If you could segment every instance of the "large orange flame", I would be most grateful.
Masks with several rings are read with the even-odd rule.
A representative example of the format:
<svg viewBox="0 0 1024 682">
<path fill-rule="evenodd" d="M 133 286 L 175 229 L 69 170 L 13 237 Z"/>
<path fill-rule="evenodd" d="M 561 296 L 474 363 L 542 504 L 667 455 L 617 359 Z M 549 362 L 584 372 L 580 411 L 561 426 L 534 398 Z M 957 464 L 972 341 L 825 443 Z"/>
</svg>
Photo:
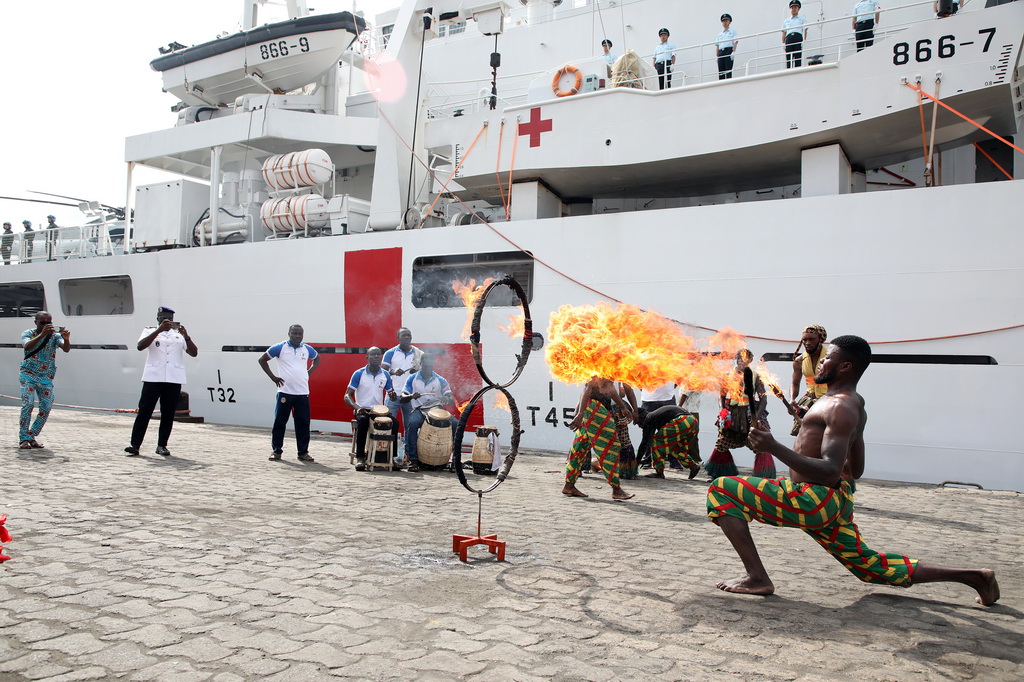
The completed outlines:
<svg viewBox="0 0 1024 682">
<path fill-rule="evenodd" d="M 781 395 L 781 381 L 779 377 L 773 373 L 761 362 L 754 370 L 757 376 L 761 379 L 765 386 L 771 390 L 777 395 Z"/>
<path fill-rule="evenodd" d="M 461 337 L 464 341 L 468 341 L 470 337 L 474 309 L 486 286 L 493 282 L 497 278 L 487 278 L 478 287 L 475 279 L 469 279 L 468 282 L 460 280 L 452 281 L 452 290 L 462 299 L 467 310 L 467 317 Z"/>
<path fill-rule="evenodd" d="M 626 383 L 637 388 L 651 389 L 673 381 L 688 390 L 742 392 L 742 374 L 735 372 L 735 355 L 745 344 L 745 338 L 731 329 L 723 329 L 699 344 L 666 317 L 628 305 L 613 306 L 605 301 L 594 305 L 575 306 L 563 305 L 551 315 L 546 350 L 546 359 L 553 377 L 567 384 L 583 383 L 595 376 Z"/>
<path fill-rule="evenodd" d="M 522 312 L 522 306 L 519 306 L 520 313 L 516 315 L 510 315 L 508 318 L 508 327 L 499 323 L 499 329 L 506 333 L 512 338 L 521 338 L 525 331 L 525 316 Z"/>
<path fill-rule="evenodd" d="M 500 409 L 510 413 L 511 414 L 510 406 L 507 397 L 499 391 L 496 390 L 493 405 L 492 404 L 493 409 Z"/>
</svg>

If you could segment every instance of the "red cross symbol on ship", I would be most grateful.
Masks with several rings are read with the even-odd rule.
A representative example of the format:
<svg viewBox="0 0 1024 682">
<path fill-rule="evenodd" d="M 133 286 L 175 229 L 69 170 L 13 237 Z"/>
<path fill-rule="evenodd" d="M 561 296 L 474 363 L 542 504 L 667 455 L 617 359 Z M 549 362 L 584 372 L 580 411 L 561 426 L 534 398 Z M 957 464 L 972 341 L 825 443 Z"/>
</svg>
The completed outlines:
<svg viewBox="0 0 1024 682">
<path fill-rule="evenodd" d="M 552 119 L 541 119 L 541 109 L 539 107 L 530 109 L 530 120 L 526 123 L 519 125 L 519 135 L 530 135 L 530 148 L 540 146 L 540 139 L 541 133 L 552 131 Z"/>
</svg>

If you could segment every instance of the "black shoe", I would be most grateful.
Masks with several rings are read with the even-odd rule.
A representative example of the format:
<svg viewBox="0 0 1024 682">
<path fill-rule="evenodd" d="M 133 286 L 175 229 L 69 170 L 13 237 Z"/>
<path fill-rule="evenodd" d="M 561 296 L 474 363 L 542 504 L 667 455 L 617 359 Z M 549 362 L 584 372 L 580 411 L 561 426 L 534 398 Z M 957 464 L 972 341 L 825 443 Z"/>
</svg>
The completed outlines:
<svg viewBox="0 0 1024 682">
<path fill-rule="evenodd" d="M 164 446 L 158 446 L 155 451 L 155 453 L 164 456 L 170 456 L 171 454 L 169 450 Z"/>
<path fill-rule="evenodd" d="M 124 448 L 124 452 L 128 453 L 127 456 L 132 457 L 136 456 L 140 456 L 139 449 L 133 446 L 129 446 Z"/>
<path fill-rule="evenodd" d="M 282 457 L 282 453 L 276 452 L 272 452 L 271 456 L 269 457 L 269 461 L 280 461 Z"/>
<path fill-rule="evenodd" d="M 299 461 L 308 462 L 315 462 L 314 458 L 307 453 L 299 453 L 297 457 Z"/>
</svg>

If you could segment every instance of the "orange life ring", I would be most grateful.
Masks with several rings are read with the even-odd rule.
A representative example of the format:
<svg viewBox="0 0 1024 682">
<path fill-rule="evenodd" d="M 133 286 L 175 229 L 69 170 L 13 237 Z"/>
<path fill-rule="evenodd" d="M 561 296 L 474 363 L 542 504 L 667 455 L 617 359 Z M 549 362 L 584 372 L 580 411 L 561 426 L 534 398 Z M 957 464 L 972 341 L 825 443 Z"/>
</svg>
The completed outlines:
<svg viewBox="0 0 1024 682">
<path fill-rule="evenodd" d="M 581 72 L 577 67 L 567 64 L 558 70 L 555 74 L 552 80 L 552 87 L 554 94 L 558 97 L 564 97 L 573 95 L 579 93 L 583 80 L 583 76 Z M 575 79 L 575 85 L 569 90 L 562 90 L 558 87 L 562 76 L 572 74 Z"/>
</svg>

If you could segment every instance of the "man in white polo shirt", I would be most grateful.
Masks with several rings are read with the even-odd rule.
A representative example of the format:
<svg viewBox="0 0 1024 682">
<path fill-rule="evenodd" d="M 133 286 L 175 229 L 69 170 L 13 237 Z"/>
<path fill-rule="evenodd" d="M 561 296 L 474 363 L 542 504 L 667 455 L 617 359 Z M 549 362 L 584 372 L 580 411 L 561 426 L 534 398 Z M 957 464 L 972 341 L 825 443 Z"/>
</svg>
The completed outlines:
<svg viewBox="0 0 1024 682">
<path fill-rule="evenodd" d="M 310 436 L 310 418 L 309 377 L 317 367 L 320 361 L 319 355 L 315 349 L 303 343 L 304 329 L 300 324 L 290 326 L 287 340 L 270 347 L 258 360 L 263 370 L 279 389 L 277 394 L 275 419 L 272 431 L 272 453 L 268 459 L 278 462 L 282 456 L 285 431 L 289 416 L 293 415 L 296 442 L 299 461 L 314 462 L 308 451 Z M 271 358 L 277 358 L 280 377 L 273 373 L 269 364 Z"/>
<path fill-rule="evenodd" d="M 409 376 L 420 369 L 420 361 L 423 356 L 423 351 L 412 345 L 413 334 L 407 327 L 401 327 L 397 333 L 399 344 L 384 353 L 381 365 L 392 377 L 394 390 L 399 396 L 403 393 Z M 390 400 L 386 405 L 394 418 L 401 408 L 403 429 L 407 431 L 412 410 L 408 403 L 404 403 L 394 400 Z"/>
<path fill-rule="evenodd" d="M 381 365 L 383 353 L 379 347 L 370 347 L 367 352 L 367 365 L 363 368 L 356 370 L 353 374 L 344 398 L 345 403 L 354 411 L 357 420 L 356 445 L 357 458 L 356 471 L 365 471 L 366 457 L 365 442 L 370 420 L 370 409 L 376 406 L 383 406 L 385 392 L 391 400 L 397 400 L 397 395 L 394 390 L 391 376 Z M 392 417 L 392 436 L 397 438 L 397 421 Z"/>
<path fill-rule="evenodd" d="M 167 447 L 182 386 L 187 381 L 183 358 L 184 353 L 196 358 L 199 350 L 182 324 L 173 322 L 175 311 L 166 307 L 158 307 L 157 326 L 145 327 L 137 344 L 137 351 L 147 350 L 148 354 L 142 378 L 143 388 L 129 446 L 124 449 L 128 456 L 139 456 L 139 449 L 144 439 L 152 413 L 158 401 L 160 405 L 160 418 L 157 453 L 163 456 L 171 456 Z"/>
<path fill-rule="evenodd" d="M 418 435 L 425 419 L 424 410 L 454 403 L 454 397 L 446 379 L 434 372 L 435 356 L 431 354 L 426 354 L 422 357 L 420 370 L 409 378 L 401 398 L 402 402 L 411 406 L 411 415 L 406 427 L 406 454 L 409 460 L 409 471 L 418 471 Z M 453 439 L 458 421 L 454 417 L 450 417 Z"/>
</svg>

